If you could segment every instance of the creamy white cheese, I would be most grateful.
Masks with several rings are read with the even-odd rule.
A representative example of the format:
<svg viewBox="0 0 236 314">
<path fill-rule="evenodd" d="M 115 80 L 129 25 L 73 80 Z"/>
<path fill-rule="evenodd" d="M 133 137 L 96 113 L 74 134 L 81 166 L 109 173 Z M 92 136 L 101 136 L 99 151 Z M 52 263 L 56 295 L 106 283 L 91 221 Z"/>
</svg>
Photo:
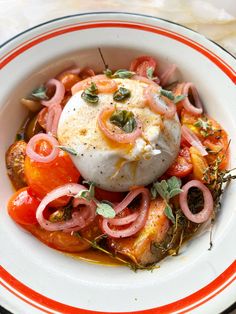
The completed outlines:
<svg viewBox="0 0 236 314">
<path fill-rule="evenodd" d="M 81 91 L 72 96 L 63 111 L 59 122 L 58 131 L 58 139 L 61 145 L 67 146 L 72 148 L 77 151 L 77 156 L 70 156 L 84 179 L 92 181 L 98 186 L 104 189 L 112 191 L 128 191 L 131 186 L 138 185 L 147 185 L 161 176 L 175 159 L 179 149 L 180 135 L 180 125 L 177 117 L 167 120 L 164 119 L 159 115 L 151 111 L 145 103 L 143 96 L 143 90 L 147 85 L 136 80 L 122 79 L 115 79 L 118 85 L 127 88 L 131 91 L 131 97 L 123 103 L 114 102 L 112 94 L 107 94 L 99 93 L 99 100 L 98 104 L 94 105 L 86 103 L 81 97 Z M 137 139 L 134 144 L 120 144 L 107 138 L 100 130 L 97 124 L 97 117 L 102 108 L 115 105 L 120 109 L 129 110 L 133 112 L 135 117 L 142 123 L 142 136 Z"/>
</svg>

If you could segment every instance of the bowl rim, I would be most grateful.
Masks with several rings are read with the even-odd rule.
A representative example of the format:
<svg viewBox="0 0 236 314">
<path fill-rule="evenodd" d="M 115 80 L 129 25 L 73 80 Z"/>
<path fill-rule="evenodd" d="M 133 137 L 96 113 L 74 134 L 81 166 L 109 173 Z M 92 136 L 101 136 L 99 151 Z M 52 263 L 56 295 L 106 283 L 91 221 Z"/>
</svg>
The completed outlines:
<svg viewBox="0 0 236 314">
<path fill-rule="evenodd" d="M 160 18 L 155 16 L 146 14 L 136 13 L 117 11 L 95 11 L 91 12 L 77 13 L 75 14 L 63 16 L 49 20 L 46 21 L 38 24 L 32 27 L 28 28 L 12 37 L 7 40 L 1 44 L 0 43 L 0 48 L 8 47 L 7 46 L 8 44 L 12 42 L 16 39 L 28 33 L 33 30 L 40 28 L 42 26 L 48 25 L 54 22 L 65 20 L 76 17 L 85 16 L 107 15 L 120 15 L 135 16 L 147 18 L 151 18 L 155 20 L 159 20 L 167 22 L 167 23 L 176 25 L 179 27 L 186 29 L 190 32 L 197 34 L 198 36 L 203 38 L 217 46 L 221 49 L 227 54 L 235 60 L 236 60 L 236 57 L 219 44 L 208 38 L 204 35 L 190 28 L 178 23 L 171 21 L 167 19 Z"/>
<path fill-rule="evenodd" d="M 124 12 L 120 11 L 91 11 L 93 12 L 88 12 L 78 13 L 67 15 L 44 21 L 45 22 L 39 23 L 22 31 L 11 37 L 5 41 L 1 44 L 0 45 L 0 49 L 4 47 L 10 43 L 17 38 L 33 30 L 45 25 L 50 24 L 54 22 L 60 21 L 64 19 L 67 19 L 80 16 L 93 15 L 114 14 L 132 16 L 137 16 L 149 18 L 152 18 L 156 20 L 159 20 L 167 22 L 171 24 L 178 25 L 178 26 L 186 29 L 189 31 L 199 35 L 200 36 L 211 42 L 217 46 L 236 60 L 236 56 L 234 55 L 221 45 L 203 34 L 184 25 L 170 20 L 158 17 L 153 15 L 138 13 L 126 12 L 125 10 Z"/>
</svg>

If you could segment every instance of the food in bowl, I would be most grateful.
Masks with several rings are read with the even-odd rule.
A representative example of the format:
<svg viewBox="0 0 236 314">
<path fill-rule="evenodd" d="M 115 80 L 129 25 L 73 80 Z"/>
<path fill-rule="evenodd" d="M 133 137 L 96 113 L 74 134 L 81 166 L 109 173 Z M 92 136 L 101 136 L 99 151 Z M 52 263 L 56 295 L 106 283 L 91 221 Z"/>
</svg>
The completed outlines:
<svg viewBox="0 0 236 314">
<path fill-rule="evenodd" d="M 91 68 L 80 69 L 76 67 L 63 71 L 21 101 L 30 111 L 27 121 L 18 133 L 16 141 L 11 145 L 6 154 L 6 163 L 10 179 L 17 190 L 8 202 L 8 212 L 12 219 L 47 245 L 61 251 L 81 255 L 85 252 L 90 253 L 94 260 L 98 251 L 134 269 L 148 269 L 168 255 L 177 255 L 183 243 L 195 235 L 202 225 L 214 219 L 218 208 L 223 184 L 229 177 L 226 170 L 229 158 L 229 142 L 227 134 L 217 121 L 208 116 L 205 112 L 196 87 L 193 83 L 174 81 L 176 66 L 170 64 L 163 73 L 159 73 L 156 60 L 149 56 L 142 56 L 133 60 L 129 70 L 123 69 L 112 71 L 106 67 L 103 74 L 95 74 Z"/>
</svg>

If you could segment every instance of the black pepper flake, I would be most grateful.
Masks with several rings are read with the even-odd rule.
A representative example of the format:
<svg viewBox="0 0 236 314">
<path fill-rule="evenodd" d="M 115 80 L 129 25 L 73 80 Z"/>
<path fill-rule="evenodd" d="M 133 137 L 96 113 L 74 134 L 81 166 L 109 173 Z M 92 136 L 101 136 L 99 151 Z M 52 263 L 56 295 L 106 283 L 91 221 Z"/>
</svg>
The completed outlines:
<svg viewBox="0 0 236 314">
<path fill-rule="evenodd" d="M 100 174 L 103 174 L 102 170 L 101 172 L 100 170 Z"/>
<path fill-rule="evenodd" d="M 96 149 L 96 147 L 93 147 L 93 149 Z"/>
<path fill-rule="evenodd" d="M 81 155 L 82 156 L 84 156 L 83 152 Z"/>
</svg>

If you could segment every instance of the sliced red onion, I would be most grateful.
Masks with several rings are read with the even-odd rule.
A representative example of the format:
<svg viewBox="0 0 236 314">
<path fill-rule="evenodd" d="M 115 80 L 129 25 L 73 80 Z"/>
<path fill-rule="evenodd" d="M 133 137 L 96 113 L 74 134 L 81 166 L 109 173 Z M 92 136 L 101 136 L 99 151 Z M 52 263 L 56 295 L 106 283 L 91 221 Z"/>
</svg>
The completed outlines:
<svg viewBox="0 0 236 314">
<path fill-rule="evenodd" d="M 142 132 L 142 126 L 140 121 L 136 119 L 136 123 L 137 123 L 136 129 L 134 129 L 132 133 L 115 133 L 108 129 L 106 122 L 107 118 L 111 116 L 111 115 L 115 110 L 114 106 L 113 108 L 104 108 L 100 113 L 98 117 L 98 125 L 101 131 L 110 139 L 119 143 L 133 143 L 137 138 L 141 136 Z"/>
<path fill-rule="evenodd" d="M 196 116 L 199 115 L 203 113 L 203 105 L 201 101 L 200 97 L 194 84 L 190 82 L 188 82 L 183 86 L 183 90 L 182 93 L 186 96 L 183 101 L 183 107 L 189 112 Z M 190 91 L 191 88 L 193 98 L 194 100 L 195 106 L 191 103 L 188 96 Z"/>
<path fill-rule="evenodd" d="M 177 68 L 175 64 L 171 64 L 160 76 L 160 85 L 162 86 L 166 86 L 169 82 L 171 78 L 175 72 Z"/>
<path fill-rule="evenodd" d="M 46 131 L 48 134 L 52 134 L 54 136 L 58 135 L 57 134 L 57 130 L 59 121 L 62 111 L 61 105 L 59 104 L 55 104 L 57 105 L 52 105 L 48 108 L 48 112 L 46 126 Z"/>
<path fill-rule="evenodd" d="M 182 187 L 183 192 L 181 192 L 179 197 L 181 210 L 182 210 L 185 216 L 191 221 L 195 223 L 202 223 L 208 220 L 213 212 L 213 208 L 214 204 L 212 195 L 209 189 L 201 182 L 197 180 L 194 180 L 190 181 Z M 194 214 L 190 211 L 187 198 L 189 189 L 193 187 L 196 187 L 202 191 L 204 200 L 204 206 L 202 210 L 198 213 Z"/>
<path fill-rule="evenodd" d="M 164 102 L 163 98 L 156 94 L 157 89 L 156 91 L 153 87 L 154 86 L 148 86 L 144 91 L 144 97 L 146 100 L 149 106 L 152 111 L 158 114 L 163 115 L 168 119 L 169 119 L 173 118 L 176 112 L 176 105 L 171 101 L 167 99 Z"/>
<path fill-rule="evenodd" d="M 95 217 L 96 205 L 94 201 L 88 201 L 83 199 L 77 198 L 76 201 L 76 207 L 80 205 L 85 205 L 79 212 L 75 209 L 70 220 L 61 222 L 50 222 L 49 220 L 45 219 L 43 214 L 46 207 L 53 201 L 61 197 L 66 196 L 70 196 L 74 197 L 82 190 L 87 190 L 85 186 L 75 183 L 70 183 L 59 187 L 55 189 L 46 195 L 41 202 L 36 212 L 36 218 L 41 227 L 46 230 L 51 231 L 55 231 L 62 230 L 67 232 L 72 231 L 77 231 L 85 227 L 93 221 Z"/>
<path fill-rule="evenodd" d="M 189 143 L 190 143 L 191 146 L 195 147 L 199 151 L 202 156 L 204 156 L 208 155 L 208 154 L 205 148 L 202 144 L 200 140 L 198 138 L 194 133 L 194 132 L 187 127 L 188 126 L 182 125 L 181 130 L 182 137 Z"/>
<path fill-rule="evenodd" d="M 135 234 L 143 228 L 146 222 L 149 208 L 150 202 L 149 190 L 145 188 L 141 187 L 133 190 L 126 196 L 122 202 L 114 207 L 116 214 L 117 215 L 125 209 L 133 200 L 135 198 L 140 194 L 142 195 L 142 198 L 137 217 L 134 221 L 134 215 L 127 215 L 127 221 L 128 227 L 121 230 L 117 230 L 110 228 L 113 226 L 124 226 L 125 218 L 126 217 L 109 219 L 104 218 L 102 222 L 102 227 L 104 232 L 109 236 L 115 238 L 125 238 L 131 236 Z M 115 221 L 115 224 L 112 224 L 112 221 Z"/>
<path fill-rule="evenodd" d="M 55 92 L 53 97 L 49 100 L 45 100 L 41 101 L 42 105 L 46 106 L 47 107 L 52 106 L 50 105 L 60 104 L 64 97 L 65 93 L 65 88 L 63 84 L 58 80 L 54 79 L 51 79 L 47 82 L 46 86 L 55 86 Z"/>
<path fill-rule="evenodd" d="M 36 162 L 47 163 L 51 162 L 52 161 L 57 157 L 59 153 L 59 149 L 58 146 L 59 144 L 57 140 L 52 136 L 47 134 L 41 133 L 33 136 L 28 143 L 26 149 L 26 153 L 29 158 Z M 38 141 L 42 141 L 40 140 L 46 141 L 51 145 L 52 149 L 49 155 L 45 156 L 43 156 L 35 152 L 35 147 Z"/>
<path fill-rule="evenodd" d="M 126 216 L 127 217 L 115 218 L 109 219 L 109 223 L 115 226 L 119 226 L 126 225 L 134 221 L 138 218 L 139 214 L 139 212 L 135 212 L 131 214 Z"/>
<path fill-rule="evenodd" d="M 138 75 L 134 75 L 133 77 L 132 75 L 132 79 L 139 81 L 146 84 L 151 85 L 158 89 L 161 87 L 158 85 L 159 81 L 157 80 L 154 81 L 142 76 Z"/>
</svg>

